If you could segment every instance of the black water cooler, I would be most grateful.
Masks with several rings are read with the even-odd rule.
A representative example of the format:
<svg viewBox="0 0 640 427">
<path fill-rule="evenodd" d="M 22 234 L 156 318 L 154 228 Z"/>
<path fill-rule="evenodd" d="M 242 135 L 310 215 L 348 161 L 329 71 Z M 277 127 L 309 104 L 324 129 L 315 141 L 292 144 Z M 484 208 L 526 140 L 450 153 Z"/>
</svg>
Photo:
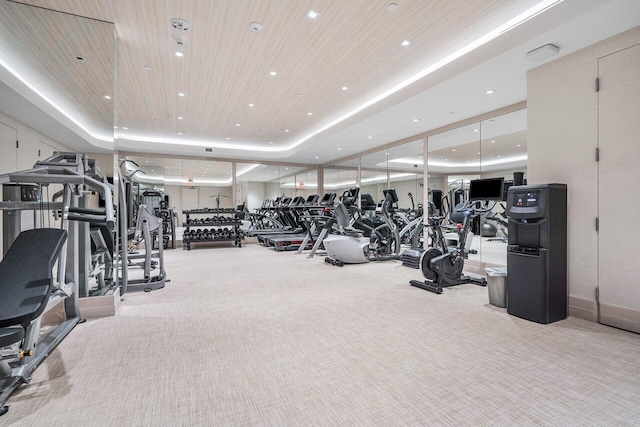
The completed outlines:
<svg viewBox="0 0 640 427">
<path fill-rule="evenodd" d="M 509 314 L 529 320 L 545 324 L 561 320 L 567 317 L 567 188 L 565 184 L 546 184 L 540 185 L 514 186 L 508 189 L 507 203 L 508 229 L 508 245 L 507 268 L 508 273 L 507 310 Z"/>
</svg>

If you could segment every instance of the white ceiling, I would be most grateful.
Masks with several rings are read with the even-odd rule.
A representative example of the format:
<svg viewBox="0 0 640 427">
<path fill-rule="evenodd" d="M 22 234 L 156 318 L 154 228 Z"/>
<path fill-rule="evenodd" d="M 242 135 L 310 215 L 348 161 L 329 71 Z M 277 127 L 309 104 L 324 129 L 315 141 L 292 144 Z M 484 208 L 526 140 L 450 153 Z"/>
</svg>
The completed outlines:
<svg viewBox="0 0 640 427">
<path fill-rule="evenodd" d="M 524 53 L 548 42 L 558 45 L 564 55 L 640 24 L 640 2 L 633 0 L 567 0 L 378 103 L 328 128 L 329 124 L 386 89 L 499 25 L 536 2 L 532 0 L 503 0 L 434 2 L 430 0 L 398 1 L 398 11 L 386 11 L 386 1 L 284 1 L 226 2 L 162 1 L 121 1 L 29 0 L 33 4 L 115 22 L 119 37 L 119 58 L 118 125 L 129 127 L 126 134 L 122 128 L 119 143 L 127 151 L 252 159 L 276 159 L 300 163 L 321 164 L 526 99 L 526 71 L 540 64 L 528 61 Z M 174 58 L 169 17 L 183 17 L 192 23 L 185 58 Z M 228 144 L 230 148 L 215 148 L 212 154 L 204 153 L 203 145 Z M 313 134 L 307 141 L 288 151 L 276 151 Z M 260 21 L 264 27 L 260 32 L 250 32 L 250 21 Z M 321 12 L 318 20 L 311 20 L 304 15 L 313 8 Z M 405 38 L 413 42 L 407 47 L 398 45 Z M 149 138 L 151 142 L 133 141 L 138 137 Z M 485 89 L 497 89 L 493 95 L 484 94 Z M 279 72 L 275 78 L 267 74 L 273 69 Z M 185 87 L 186 98 L 176 96 Z M 151 65 L 151 72 L 144 71 L 143 65 Z M 339 90 L 342 85 L 350 86 L 348 91 Z"/>
</svg>

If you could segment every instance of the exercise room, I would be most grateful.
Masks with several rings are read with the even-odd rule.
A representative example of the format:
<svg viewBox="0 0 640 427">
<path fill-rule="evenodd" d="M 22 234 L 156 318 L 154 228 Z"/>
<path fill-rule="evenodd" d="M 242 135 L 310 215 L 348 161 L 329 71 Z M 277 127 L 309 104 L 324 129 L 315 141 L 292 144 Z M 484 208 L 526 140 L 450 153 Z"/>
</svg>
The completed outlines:
<svg viewBox="0 0 640 427">
<path fill-rule="evenodd" d="M 631 213 L 640 211 L 640 127 L 640 2 L 636 0 L 137 0 L 0 0 L 0 426 L 442 426 L 637 425 L 640 418 L 640 247 Z"/>
</svg>

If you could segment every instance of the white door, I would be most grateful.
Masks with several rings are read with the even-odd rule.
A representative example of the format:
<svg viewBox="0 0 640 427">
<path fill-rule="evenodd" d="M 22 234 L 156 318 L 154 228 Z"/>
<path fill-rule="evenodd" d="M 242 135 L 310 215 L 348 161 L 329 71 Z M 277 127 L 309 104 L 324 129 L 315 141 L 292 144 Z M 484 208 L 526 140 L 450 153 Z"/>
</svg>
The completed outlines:
<svg viewBox="0 0 640 427">
<path fill-rule="evenodd" d="M 600 151 L 598 196 L 600 225 L 598 237 L 599 275 L 599 307 L 600 322 L 640 333 L 640 235 L 638 227 L 638 218 L 640 214 L 640 44 L 627 49 L 599 59 L 600 90 L 599 95 L 599 145 Z"/>
</svg>

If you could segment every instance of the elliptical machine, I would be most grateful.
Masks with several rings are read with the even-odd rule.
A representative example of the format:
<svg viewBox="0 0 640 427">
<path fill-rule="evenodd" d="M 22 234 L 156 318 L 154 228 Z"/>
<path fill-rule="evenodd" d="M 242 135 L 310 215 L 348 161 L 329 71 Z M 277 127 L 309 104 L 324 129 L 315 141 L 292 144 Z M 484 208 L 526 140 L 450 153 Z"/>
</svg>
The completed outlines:
<svg viewBox="0 0 640 427">
<path fill-rule="evenodd" d="M 372 261 L 380 261 L 398 259 L 400 248 L 400 238 L 397 227 L 391 217 L 392 206 L 399 200 L 394 189 L 388 189 L 383 191 L 385 198 L 376 208 L 376 214 L 381 222 L 371 225 L 355 220 L 352 227 L 347 207 L 343 201 L 337 205 L 335 211 L 335 218 L 328 226 L 333 228 L 339 234 L 333 234 L 324 238 L 322 242 L 327 252 L 326 262 L 340 267 L 346 264 L 364 263 Z M 368 233 L 369 237 L 365 237 Z"/>
<path fill-rule="evenodd" d="M 468 283 L 485 286 L 487 282 L 484 278 L 475 278 L 463 275 L 464 260 L 468 258 L 468 252 L 465 247 L 468 235 L 470 231 L 472 219 L 485 212 L 490 211 L 489 207 L 478 201 L 464 203 L 464 218 L 462 224 L 457 224 L 458 240 L 457 246 L 451 248 L 447 245 L 442 232 L 442 226 L 445 216 L 437 216 L 429 217 L 429 224 L 434 242 L 434 247 L 427 249 L 422 255 L 420 261 L 420 269 L 426 281 L 411 280 L 410 285 L 439 294 L 443 293 L 443 288 Z"/>
</svg>

